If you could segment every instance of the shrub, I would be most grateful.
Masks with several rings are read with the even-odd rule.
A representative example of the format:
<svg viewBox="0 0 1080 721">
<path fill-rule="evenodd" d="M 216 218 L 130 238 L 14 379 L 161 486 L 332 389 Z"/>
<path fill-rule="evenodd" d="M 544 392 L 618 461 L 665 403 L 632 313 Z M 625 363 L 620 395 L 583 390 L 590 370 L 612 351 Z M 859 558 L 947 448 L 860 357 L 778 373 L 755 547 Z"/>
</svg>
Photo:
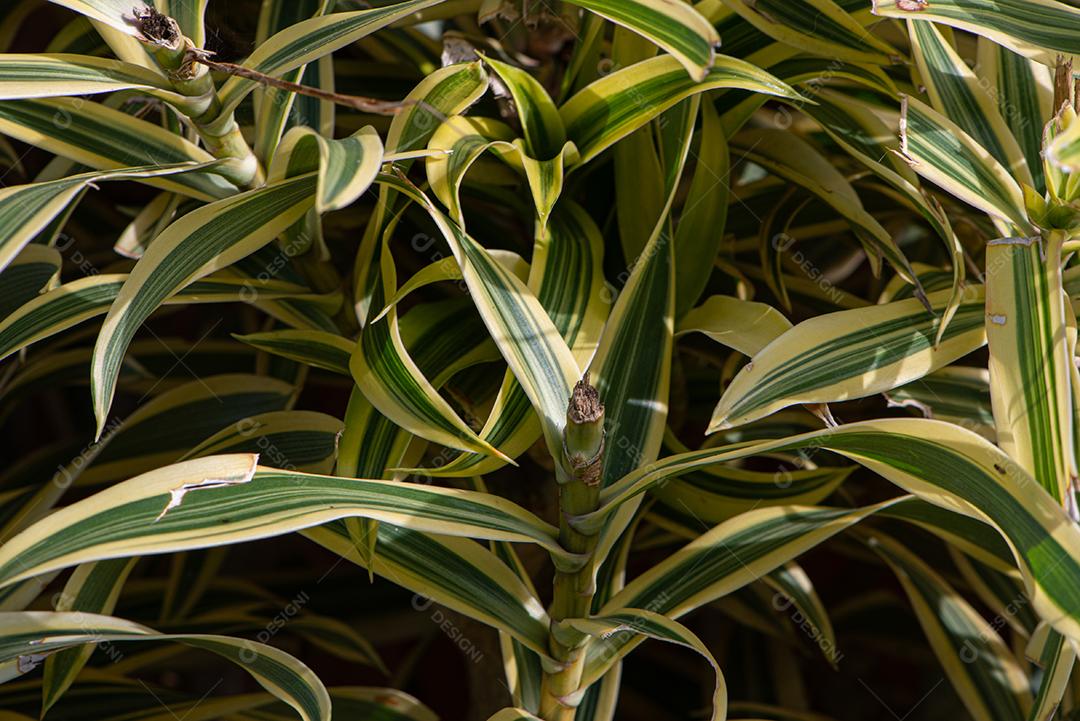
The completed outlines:
<svg viewBox="0 0 1080 721">
<path fill-rule="evenodd" d="M 435 718 L 554 721 L 650 718 L 840 718 L 969 716 L 981 720 L 1044 719 L 1075 708 L 1074 645 L 1080 638 L 1080 533 L 1077 504 L 1076 238 L 1080 215 L 1080 126 L 1071 57 L 1080 51 L 1080 8 L 1055 0 L 756 0 L 566 0 L 243 1 L 9 0 L 0 17 L 0 311 L 0 379 L 7 460 L 0 528 L 0 693 L 13 718 L 209 718 Z M 466 670 L 420 673 L 426 648 Z"/>
</svg>

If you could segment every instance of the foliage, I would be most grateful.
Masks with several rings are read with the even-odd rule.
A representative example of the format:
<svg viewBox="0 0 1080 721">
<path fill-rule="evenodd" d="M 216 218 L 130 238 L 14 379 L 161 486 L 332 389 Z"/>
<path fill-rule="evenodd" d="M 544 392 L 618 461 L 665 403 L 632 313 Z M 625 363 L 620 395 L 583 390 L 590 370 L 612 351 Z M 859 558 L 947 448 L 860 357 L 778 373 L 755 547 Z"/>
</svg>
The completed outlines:
<svg viewBox="0 0 1080 721">
<path fill-rule="evenodd" d="M 700 0 L 430 0 L 213 2 L 204 0 L 9 0 L 0 12 L 0 414 L 8 459 L 0 492 L 0 689 L 7 718 L 435 719 L 435 711 L 494 721 L 688 717 L 798 719 L 879 717 L 900 699 L 911 718 L 963 713 L 980 721 L 1045 720 L 1077 709 L 1076 647 L 1080 640 L 1080 513 L 1075 495 L 1080 438 L 1075 301 L 1080 298 L 1080 123 L 1072 58 L 1080 52 L 1080 8 L 1058 0 Z M 946 678 L 952 695 L 874 690 L 855 656 L 889 658 L 894 644 L 922 654 L 911 679 Z M 444 632 L 466 659 L 469 694 L 448 683 L 425 687 L 412 671 Z M 858 678 L 868 707 L 827 701 L 839 678 Z M 228 692 L 197 689 L 201 671 L 228 668 Z M 340 563 L 360 570 L 324 584 Z"/>
</svg>

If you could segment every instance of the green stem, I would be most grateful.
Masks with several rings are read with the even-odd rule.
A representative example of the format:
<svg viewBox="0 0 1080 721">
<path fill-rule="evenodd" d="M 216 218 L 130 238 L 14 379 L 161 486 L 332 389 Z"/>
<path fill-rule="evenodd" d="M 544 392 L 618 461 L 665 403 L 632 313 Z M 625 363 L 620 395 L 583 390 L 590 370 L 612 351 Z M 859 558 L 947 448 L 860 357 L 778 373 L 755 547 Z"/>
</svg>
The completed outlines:
<svg viewBox="0 0 1080 721">
<path fill-rule="evenodd" d="M 604 448 L 604 408 L 587 375 L 575 386 L 569 405 L 564 438 L 563 457 L 557 465 L 556 478 L 559 484 L 560 542 L 565 549 L 588 559 L 577 571 L 555 571 L 554 596 L 550 614 L 553 623 L 548 648 L 559 666 L 545 672 L 542 685 L 540 715 L 546 721 L 572 721 L 576 711 L 588 637 L 561 624 L 563 620 L 589 617 L 595 592 L 593 555 L 597 542 L 596 534 L 584 534 L 569 525 L 568 518 L 593 511 L 598 507 Z"/>
<path fill-rule="evenodd" d="M 191 60 L 189 53 L 195 46 L 184 36 L 173 19 L 153 11 L 139 18 L 140 30 L 148 51 L 166 74 L 175 91 L 186 99 L 181 111 L 189 118 L 207 149 L 215 157 L 229 161 L 214 171 L 242 187 L 253 187 L 264 182 L 263 171 L 250 146 L 244 138 L 232 112 L 225 114 L 208 68 Z"/>
</svg>

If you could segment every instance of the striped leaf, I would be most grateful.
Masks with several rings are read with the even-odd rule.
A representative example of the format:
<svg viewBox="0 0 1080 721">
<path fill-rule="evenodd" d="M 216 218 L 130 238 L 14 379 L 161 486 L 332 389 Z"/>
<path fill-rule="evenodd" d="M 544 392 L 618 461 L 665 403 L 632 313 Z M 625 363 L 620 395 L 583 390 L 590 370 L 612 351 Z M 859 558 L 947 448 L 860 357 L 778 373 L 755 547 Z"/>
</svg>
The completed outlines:
<svg viewBox="0 0 1080 721">
<path fill-rule="evenodd" d="M 314 128 L 326 137 L 333 137 L 333 104 L 313 98 L 306 98 L 278 88 L 256 88 L 254 94 L 256 138 L 252 148 L 265 166 L 268 163 L 283 133 L 291 126 L 306 126 Z M 255 38 L 256 45 L 262 44 L 271 36 L 286 29 L 293 24 L 325 13 L 330 10 L 330 3 L 325 0 L 299 0 L 295 2 L 272 1 L 261 4 Z M 303 65 L 282 75 L 282 79 L 333 92 L 332 56 L 325 56 L 311 65 Z M 329 79 L 323 74 L 324 61 L 331 71 Z M 324 128 L 324 120 L 329 126 Z"/>
<path fill-rule="evenodd" d="M 0 54 L 0 63 L 4 68 L 4 74 L 0 78 L 0 99 L 6 100 L 63 96 L 88 95 L 131 89 L 165 91 L 152 94 L 177 103 L 182 97 L 168 91 L 172 89 L 166 78 L 139 65 L 116 60 L 76 54 L 40 54 L 20 53 L 16 54 Z"/>
<path fill-rule="evenodd" d="M 674 245 L 676 281 L 676 318 L 682 318 L 699 299 L 707 284 L 712 271 L 711 265 L 700 262 L 700 258 L 714 258 L 719 250 L 727 215 L 730 177 L 730 157 L 723 126 L 712 102 L 711 95 L 705 94 L 701 103 L 701 127 L 699 133 L 700 145 L 690 152 L 695 161 L 694 173 L 675 230 Z"/>
<path fill-rule="evenodd" d="M 176 221 L 159 236 L 136 265 L 110 309 L 98 337 L 91 372 L 91 388 L 99 436 L 110 407 L 121 362 L 128 345 L 143 322 L 162 302 L 190 283 L 249 254 L 268 243 L 305 213 L 313 205 L 316 180 L 313 173 L 251 191 L 201 207 Z"/>
<path fill-rule="evenodd" d="M 1020 146 L 1034 181 L 1034 188 L 1041 193 L 1046 190 L 1041 158 L 1043 124 L 1053 115 L 1052 71 L 1046 66 L 1028 59 L 985 37 L 978 37 L 977 65 L 980 75 L 991 88 L 991 95 L 996 102 L 999 112 Z"/>
<path fill-rule="evenodd" d="M 192 40 L 196 47 L 202 48 L 205 43 L 205 14 L 209 0 L 154 0 L 158 10 L 164 14 L 176 20 L 184 36 Z"/>
<path fill-rule="evenodd" d="M 973 718 L 982 721 L 1018 721 L 1025 718 L 1032 702 L 1025 675 L 1008 647 L 994 628 L 937 573 L 896 540 L 874 532 L 868 541 L 869 545 L 887 561 L 899 580 L 934 651 L 958 695 Z"/>
<path fill-rule="evenodd" d="M 417 306 L 401 319 L 400 324 L 403 339 L 420 371 L 437 389 L 446 383 L 454 374 L 479 362 L 496 360 L 499 355 L 483 324 L 466 298 L 459 303 L 443 302 Z M 401 465 L 403 455 L 412 436 L 399 428 L 378 412 L 355 386 L 346 414 L 346 428 L 339 445 L 338 474 L 366 477 L 387 477 L 389 470 Z"/>
<path fill-rule="evenodd" d="M 217 161 L 205 163 L 184 162 L 165 166 L 152 165 L 120 169 L 112 171 L 95 171 L 46 182 L 18 185 L 0 189 L 0 270 L 6 267 L 16 255 L 58 216 L 63 214 L 72 202 L 81 197 L 87 187 L 99 181 L 153 178 L 180 174 L 212 167 Z"/>
<path fill-rule="evenodd" d="M 713 709 L 711 717 L 712 721 L 721 721 L 727 718 L 727 687 L 719 665 L 703 642 L 683 625 L 661 614 L 638 608 L 622 607 L 615 611 L 584 619 L 572 619 L 565 623 L 573 628 L 586 633 L 605 644 L 615 646 L 626 643 L 625 639 L 628 635 L 632 638 L 650 638 L 676 644 L 694 650 L 707 660 L 715 671 L 716 683 L 712 698 Z"/>
<path fill-rule="evenodd" d="M 560 548 L 555 540 L 555 529 L 509 501 L 486 494 L 381 481 L 319 476 L 256 466 L 256 455 L 236 454 L 184 461 L 123 482 L 57 511 L 0 546 L 0 585 L 75 564 L 112 557 L 152 554 L 202 548 L 275 536 L 355 515 L 392 523 L 402 523 L 421 531 L 519 542 L 532 540 L 550 551 L 558 563 L 573 565 L 577 559 Z"/>
<path fill-rule="evenodd" d="M 112 170 L 191 163 L 211 163 L 216 159 L 203 149 L 161 127 L 100 104 L 83 101 L 77 98 L 49 98 L 0 102 L 0 132 L 95 169 Z M 236 187 L 219 175 L 202 173 L 185 173 L 161 178 L 147 177 L 148 184 L 203 200 L 225 197 L 237 191 Z"/>
<path fill-rule="evenodd" d="M 734 0 L 728 7 L 753 26 L 777 41 L 815 55 L 856 63 L 892 64 L 898 60 L 900 53 L 888 44 L 867 31 L 863 24 L 851 16 L 840 6 L 829 0 L 796 0 L 792 2 Z"/>
<path fill-rule="evenodd" d="M 349 360 L 355 346 L 353 341 L 328 332 L 312 330 L 278 330 L 267 332 L 234 336 L 239 340 L 261 350 L 342 375 L 349 376 Z"/>
<path fill-rule="evenodd" d="M 509 459 L 479 436 L 455 411 L 423 374 L 411 357 L 400 334 L 396 306 L 392 306 L 381 320 L 369 324 L 364 328 L 351 356 L 349 366 L 351 374 L 361 392 L 380 413 L 404 429 L 418 436 L 452 448 Z M 381 254 L 380 287 L 372 296 L 373 305 L 380 307 L 396 293 L 396 271 L 388 243 L 384 243 Z"/>
<path fill-rule="evenodd" d="M 434 194 L 450 212 L 450 216 L 463 227 L 465 226 L 460 200 L 460 189 L 466 174 L 476 161 L 488 150 L 495 147 L 509 147 L 514 137 L 512 129 L 504 123 L 490 118 L 455 115 L 442 122 L 432 135 L 427 146 L 429 150 L 439 151 L 425 158 L 425 169 L 428 181 Z"/>
<path fill-rule="evenodd" d="M 137 36 L 138 32 L 130 21 L 133 20 L 135 12 L 145 12 L 150 6 L 142 0 L 49 0 L 55 4 L 66 7 L 89 18 L 106 24 L 110 27 L 132 36 Z"/>
<path fill-rule="evenodd" d="M 117 618 L 89 613 L 22 612 L 0 614 L 0 660 L 16 664 L 19 673 L 24 673 L 35 667 L 51 652 L 81 646 L 88 643 L 147 642 L 173 641 L 212 652 L 244 668 L 261 686 L 294 709 L 306 721 L 330 721 L 330 698 L 324 686 L 310 669 L 294 657 L 267 645 L 244 639 L 205 634 L 162 634 L 144 626 Z"/>
<path fill-rule="evenodd" d="M 1059 241 L 1044 242 L 1037 238 L 1006 238 L 989 241 L 986 254 L 986 332 L 989 349 L 989 384 L 998 445 L 1060 503 L 1065 503 L 1071 492 L 1069 478 L 1077 465 L 1073 452 L 1073 405 L 1070 372 L 1074 360 L 1066 336 L 1066 299 L 1063 293 Z"/>
<path fill-rule="evenodd" d="M 79 566 L 69 578 L 54 605 L 56 611 L 110 615 L 115 608 L 122 587 L 134 565 L 134 559 L 114 559 Z M 93 653 L 94 645 L 87 645 L 59 651 L 45 659 L 44 678 L 42 682 L 42 713 L 47 712 L 71 685 Z"/>
<path fill-rule="evenodd" d="M 809 625 L 808 635 L 831 665 L 835 667 L 839 660 L 836 637 L 828 613 L 811 580 L 803 568 L 794 562 L 789 562 L 762 578 L 763 582 L 784 598 L 774 597 L 772 602 L 775 607 L 786 602 L 783 608 L 776 609 L 785 612 L 793 606 L 795 610 L 791 614 L 792 621 L 801 626 L 805 624 Z"/>
<path fill-rule="evenodd" d="M 1075 111 L 1067 106 L 1062 108 L 1053 125 L 1047 129 L 1044 156 L 1048 167 L 1044 169 L 1047 173 L 1049 189 L 1059 196 L 1066 195 L 1064 174 L 1071 174 L 1080 169 L 1080 123 L 1076 119 Z"/>
<path fill-rule="evenodd" d="M 948 549 L 950 557 L 963 579 L 978 598 L 1022 638 L 1030 639 L 1035 633 L 1039 620 L 1031 610 L 1029 603 L 1017 573 L 1005 573 L 992 566 L 976 560 L 952 546 Z"/>
<path fill-rule="evenodd" d="M 405 153 L 424 148 L 445 118 L 462 113 L 487 91 L 489 79 L 481 63 L 477 61 L 443 67 L 427 76 L 405 97 L 405 108 L 394 116 L 384 142 L 385 152 L 389 154 Z M 367 226 L 354 262 L 354 296 L 356 300 L 357 317 L 362 323 L 381 308 L 370 308 L 370 296 L 378 288 L 379 254 L 386 225 L 397 211 L 396 201 L 400 199 L 399 193 L 392 186 L 383 184 L 379 189 L 379 198 L 372 220 Z M 405 170 L 411 166 L 412 160 L 402 160 L 395 164 Z"/>
<path fill-rule="evenodd" d="M 523 709 L 519 708 L 504 708 L 488 718 L 488 721 L 541 721 L 538 717 Z"/>
<path fill-rule="evenodd" d="M 425 612 L 433 602 L 455 610 L 509 634 L 530 649 L 546 657 L 549 620 L 543 607 L 526 585 L 492 552 L 472 540 L 424 533 L 386 523 L 378 523 L 378 554 L 368 562 L 357 552 L 353 539 L 343 522 L 333 522 L 303 532 L 307 537 L 352 562 L 362 566 L 369 564 L 374 573 L 414 592 L 414 609 Z"/>
<path fill-rule="evenodd" d="M 579 362 L 586 362 L 595 352 L 602 326 L 606 319 L 609 305 L 601 271 L 603 242 L 599 229 L 580 206 L 566 200 L 543 230 L 538 230 L 528 284 Z M 480 435 L 512 459 L 526 451 L 542 434 L 528 397 L 512 372 L 508 370 Z M 437 468 L 424 469 L 424 473 L 438 476 L 486 474 L 503 464 L 498 459 L 464 454 Z"/>
<path fill-rule="evenodd" d="M 995 437 L 994 419 L 991 406 L 988 370 L 981 368 L 958 366 L 947 366 L 910 383 L 898 387 L 885 394 L 890 404 L 912 408 L 925 417 L 951 422 L 969 429 L 993 441 Z"/>
<path fill-rule="evenodd" d="M 106 314 L 129 277 L 126 273 L 89 276 L 61 285 L 35 297 L 20 307 L 0 322 L 0 360 L 33 343 L 56 334 L 91 318 Z M 274 280 L 258 282 L 215 275 L 192 283 L 164 302 L 163 305 L 246 301 L 254 295 L 265 300 L 275 298 L 312 298 L 309 289 L 283 281 Z"/>
<path fill-rule="evenodd" d="M 576 161 L 577 153 L 572 143 L 566 142 L 548 159 L 538 159 L 529 149 L 527 139 L 514 139 L 513 132 L 505 124 L 488 118 L 453 116 L 439 126 L 429 142 L 428 149 L 436 152 L 426 159 L 426 172 L 436 195 L 450 211 L 452 217 L 464 228 L 464 218 L 460 205 L 460 187 L 465 175 L 486 151 L 491 151 L 525 176 L 530 188 L 539 220 L 545 224 L 562 191 L 565 167 Z M 561 120 L 556 112 L 554 119 L 561 129 Z"/>
<path fill-rule="evenodd" d="M 667 418 L 673 339 L 675 288 L 673 244 L 667 229 L 665 210 L 612 309 L 589 369 L 595 376 L 594 383 L 605 405 L 605 450 L 602 484 L 609 484 L 642 463 L 647 463 L 658 455 Z"/>
<path fill-rule="evenodd" d="M 1029 721 L 1049 721 L 1055 717 L 1064 696 L 1067 692 L 1071 675 L 1076 659 L 1076 654 L 1071 642 L 1046 624 L 1042 624 L 1035 632 L 1026 650 L 1026 655 L 1037 663 L 1044 673 L 1028 717 Z"/>
<path fill-rule="evenodd" d="M 1057 54 L 1080 55 L 1080 9 L 1055 0 L 998 0 L 992 3 L 972 2 L 968 0 L 873 0 L 873 13 L 884 17 L 936 22 L 972 32 L 989 38 L 1024 56 L 1054 67 Z"/>
<path fill-rule="evenodd" d="M 524 134 L 525 150 L 530 157 L 544 160 L 549 159 L 560 153 L 567 138 L 563 122 L 555 105 L 541 83 L 526 71 L 486 57 L 485 62 L 496 74 L 510 93 Z"/>
<path fill-rule="evenodd" d="M 0 274 L 0 319 L 4 318 L 54 283 L 59 274 L 62 258 L 55 248 L 34 244 L 24 248 Z"/>
<path fill-rule="evenodd" d="M 279 77 L 291 70 L 300 67 L 331 53 L 426 8 L 436 5 L 443 0 L 406 0 L 395 4 L 363 10 L 322 15 L 290 25 L 261 43 L 242 65 L 247 68 L 263 74 Z M 221 88 L 219 95 L 225 112 L 231 112 L 258 85 L 257 81 L 242 76 L 232 76 Z"/>
<path fill-rule="evenodd" d="M 934 343 L 941 317 L 929 314 L 919 301 L 911 299 L 822 315 L 800 323 L 763 348 L 728 386 L 713 413 L 710 432 L 743 424 L 795 403 L 833 402 L 880 393 L 925 376 L 985 344 L 984 307 L 981 288 L 972 285 L 968 299 L 961 304 L 937 347 Z M 950 291 L 940 291 L 927 296 L 932 308 L 939 310 L 949 301 Z"/>
<path fill-rule="evenodd" d="M 519 279 L 492 258 L 486 250 L 437 209 L 426 197 L 406 185 L 388 180 L 425 208 L 450 246 L 461 270 L 473 301 L 492 337 L 540 418 L 542 429 L 549 448 L 560 449 L 566 408 L 573 384 L 580 378 L 580 370 L 572 353 L 534 293 Z"/>
<path fill-rule="evenodd" d="M 825 448 L 849 457 L 924 500 L 992 525 L 1008 542 L 1022 574 L 1027 591 L 1039 616 L 1072 640 L 1080 636 L 1080 601 L 1068 580 L 1080 554 L 1080 529 L 1066 521 L 1065 511 L 1026 472 L 1001 451 L 972 432 L 950 424 L 926 419 L 884 419 L 854 423 L 780 440 L 751 443 L 672 456 L 630 474 L 601 493 L 602 509 L 572 521 L 582 532 L 602 524 L 604 517 L 617 510 L 619 505 L 663 479 L 702 466 L 768 452 L 796 450 L 800 448 Z"/>
<path fill-rule="evenodd" d="M 1023 229 L 1030 227 L 1024 207 L 1023 194 L 1017 182 L 992 156 L 958 125 L 914 98 L 903 96 L 901 127 L 901 152 L 918 174 L 971 205 L 997 218 Z"/>
<path fill-rule="evenodd" d="M 713 528 L 635 578 L 609 600 L 597 614 L 603 616 L 629 609 L 646 608 L 673 619 L 757 580 L 762 576 L 877 511 L 881 506 L 853 509 L 790 506 L 750 511 Z M 635 647 L 642 639 L 623 634 L 595 641 L 589 645 L 583 682 L 593 681 L 616 661 Z"/>
<path fill-rule="evenodd" d="M 574 142 L 580 154 L 580 162 L 584 163 L 680 101 L 694 94 L 717 89 L 743 89 L 787 99 L 799 99 L 795 91 L 768 73 L 744 61 L 719 55 L 700 82 L 690 78 L 672 57 L 658 56 L 615 71 L 595 81 L 578 92 L 559 108 L 569 139 Z"/>
<path fill-rule="evenodd" d="M 375 323 L 387 314 L 391 307 L 399 303 L 412 292 L 427 285 L 447 281 L 462 281 L 461 271 L 453 257 L 445 257 L 431 263 L 418 271 L 403 284 L 397 290 L 380 313 L 371 321 Z M 530 264 L 514 251 L 490 250 L 491 257 L 504 264 L 515 276 L 527 281 L 530 270 Z"/>
<path fill-rule="evenodd" d="M 853 467 L 787 468 L 772 472 L 755 471 L 724 466 L 717 466 L 702 472 L 689 473 L 680 478 L 670 480 L 652 492 L 659 501 L 677 514 L 689 517 L 692 528 L 696 531 L 698 526 L 694 518 L 713 525 L 755 508 L 788 505 L 814 505 L 820 503 L 841 485 L 852 472 Z M 660 510 L 659 515 L 667 516 Z"/>
<path fill-rule="evenodd" d="M 281 141 L 268 172 L 268 182 L 272 183 L 317 171 L 318 180 L 315 208 L 319 213 L 341 209 L 353 203 L 371 185 L 383 162 L 382 142 L 374 128 L 367 126 L 348 137 L 338 140 L 328 140 L 311 128 L 297 127 L 289 131 Z"/>
<path fill-rule="evenodd" d="M 986 87 L 985 82 L 980 80 L 932 23 L 909 21 L 908 25 L 913 47 L 913 55 L 932 105 L 939 113 L 967 131 L 969 135 L 1020 183 L 1034 184 L 1025 156 L 997 107 L 995 100 Z"/>
<path fill-rule="evenodd" d="M 179 460 L 190 449 L 221 430 L 248 429 L 250 416 L 285 409 L 293 400 L 296 388 L 287 382 L 254 374 L 230 373 L 196 378 L 144 401 L 134 412 L 113 424 L 107 443 L 92 461 L 88 459 L 77 483 L 85 485 L 94 485 L 121 480 Z M 276 460 L 267 458 L 272 465 Z"/>
<path fill-rule="evenodd" d="M 582 7 L 634 32 L 639 34 L 666 50 L 685 67 L 686 71 L 696 80 L 703 80 L 715 61 L 714 48 L 720 44 L 720 38 L 713 26 L 693 8 L 678 2 L 670 2 L 666 0 L 572 0 L 573 4 Z"/>
<path fill-rule="evenodd" d="M 731 148 L 783 179 L 796 184 L 827 203 L 849 222 L 856 235 L 866 248 L 876 273 L 880 265 L 880 257 L 887 259 L 899 275 L 910 281 L 916 278 L 909 262 L 888 231 L 866 210 L 854 189 L 842 174 L 810 145 L 793 134 L 776 129 L 746 129 L 730 139 Z M 767 247 L 775 248 L 772 242 Z"/>
</svg>

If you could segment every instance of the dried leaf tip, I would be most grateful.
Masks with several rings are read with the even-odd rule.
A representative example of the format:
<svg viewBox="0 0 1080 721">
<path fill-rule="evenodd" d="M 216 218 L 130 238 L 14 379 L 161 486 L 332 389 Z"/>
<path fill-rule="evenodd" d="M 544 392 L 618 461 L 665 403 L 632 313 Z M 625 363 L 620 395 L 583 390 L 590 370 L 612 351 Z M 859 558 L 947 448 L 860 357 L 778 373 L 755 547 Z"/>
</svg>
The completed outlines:
<svg viewBox="0 0 1080 721">
<path fill-rule="evenodd" d="M 575 384 L 570 400 L 567 415 L 569 421 L 575 424 L 593 423 L 601 418 L 604 412 L 604 406 L 600 401 L 599 394 L 596 388 L 590 384 L 590 373 L 586 371 L 582 379 Z"/>
<path fill-rule="evenodd" d="M 575 386 L 568 403 L 567 420 L 563 440 L 566 468 L 570 471 L 571 476 L 591 487 L 597 486 L 601 480 L 604 443 L 604 408 L 596 388 L 591 385 L 588 371 Z"/>
<path fill-rule="evenodd" d="M 177 23 L 174 19 L 158 11 L 154 7 L 134 8 L 135 27 L 146 40 L 155 44 L 172 49 L 177 49 L 181 46 L 183 36 Z"/>
</svg>

